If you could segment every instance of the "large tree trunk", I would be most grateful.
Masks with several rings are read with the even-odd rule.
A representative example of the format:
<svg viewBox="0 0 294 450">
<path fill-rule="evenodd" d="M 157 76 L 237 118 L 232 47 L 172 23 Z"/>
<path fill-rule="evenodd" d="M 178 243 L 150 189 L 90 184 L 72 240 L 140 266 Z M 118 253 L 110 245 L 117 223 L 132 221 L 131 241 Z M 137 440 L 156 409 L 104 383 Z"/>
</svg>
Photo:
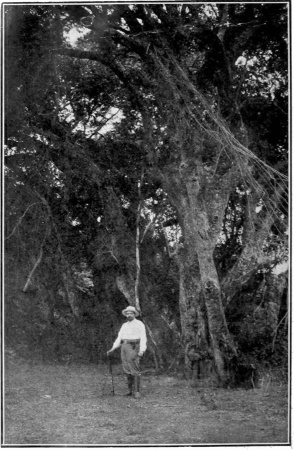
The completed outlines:
<svg viewBox="0 0 294 450">
<path fill-rule="evenodd" d="M 201 355 L 198 364 L 198 373 L 200 377 L 206 376 L 209 363 L 212 355 L 215 369 L 221 384 L 227 384 L 229 375 L 226 369 L 228 360 L 237 353 L 228 330 L 221 298 L 221 289 L 213 257 L 214 242 L 210 239 L 205 229 L 205 224 L 201 222 L 201 212 L 203 213 L 202 221 L 206 220 L 204 211 L 200 211 L 195 221 L 195 215 L 187 203 L 186 208 L 187 213 L 184 222 L 185 247 L 188 254 L 182 268 L 181 287 L 181 292 L 186 301 L 181 300 L 181 305 L 185 303 L 185 308 L 181 308 L 184 313 L 182 321 L 184 335 L 186 340 L 187 358 L 190 354 L 191 344 L 196 346 L 196 354 Z M 191 320 L 194 327 L 194 337 L 191 328 Z M 200 365 L 203 370 L 201 374 Z"/>
<path fill-rule="evenodd" d="M 209 338 L 204 301 L 201 288 L 201 282 L 198 259 L 192 248 L 186 248 L 179 252 L 178 258 L 180 279 L 179 280 L 179 302 L 181 319 L 182 339 L 185 351 L 185 366 L 186 372 L 189 377 L 204 379 L 210 376 L 213 355 L 209 346 Z"/>
<path fill-rule="evenodd" d="M 221 288 L 213 258 L 213 252 L 220 233 L 225 209 L 233 183 L 230 170 L 226 170 L 225 177 L 214 176 L 210 181 L 205 173 L 204 175 L 202 161 L 186 160 L 180 164 L 180 170 L 175 169 L 167 171 L 164 177 L 164 187 L 171 201 L 178 211 L 184 239 L 183 257 L 179 258 L 180 262 L 180 298 L 182 331 L 186 352 L 185 359 L 187 368 L 191 370 L 191 359 L 198 361 L 198 375 L 203 377 L 212 355 L 215 370 L 221 385 L 225 385 L 229 382 L 228 364 L 231 358 L 236 355 L 236 350 L 227 326 L 221 295 Z M 199 369 L 201 360 L 203 370 Z"/>
</svg>

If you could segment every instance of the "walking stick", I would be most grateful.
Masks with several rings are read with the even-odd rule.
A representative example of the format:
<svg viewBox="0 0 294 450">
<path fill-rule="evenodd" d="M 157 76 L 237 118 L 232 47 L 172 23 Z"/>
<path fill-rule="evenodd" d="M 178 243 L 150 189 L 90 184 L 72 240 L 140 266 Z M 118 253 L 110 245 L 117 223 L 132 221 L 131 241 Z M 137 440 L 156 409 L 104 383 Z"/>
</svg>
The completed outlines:
<svg viewBox="0 0 294 450">
<path fill-rule="evenodd" d="M 114 386 L 113 373 L 111 359 L 108 354 L 109 364 L 109 370 L 111 375 L 112 383 L 112 395 L 115 395 Z"/>
</svg>

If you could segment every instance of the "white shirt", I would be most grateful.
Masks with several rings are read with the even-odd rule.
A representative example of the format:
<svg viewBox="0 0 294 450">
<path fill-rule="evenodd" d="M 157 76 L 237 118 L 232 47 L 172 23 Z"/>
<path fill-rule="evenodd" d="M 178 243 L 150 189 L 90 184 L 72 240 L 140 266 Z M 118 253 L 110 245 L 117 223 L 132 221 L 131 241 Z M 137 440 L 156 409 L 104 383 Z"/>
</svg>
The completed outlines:
<svg viewBox="0 0 294 450">
<path fill-rule="evenodd" d="M 139 352 L 145 352 L 147 346 L 147 342 L 145 325 L 141 321 L 134 318 L 134 319 L 123 324 L 118 334 L 118 336 L 113 345 L 112 349 L 120 347 L 122 340 L 135 340 L 140 339 L 140 345 Z"/>
</svg>

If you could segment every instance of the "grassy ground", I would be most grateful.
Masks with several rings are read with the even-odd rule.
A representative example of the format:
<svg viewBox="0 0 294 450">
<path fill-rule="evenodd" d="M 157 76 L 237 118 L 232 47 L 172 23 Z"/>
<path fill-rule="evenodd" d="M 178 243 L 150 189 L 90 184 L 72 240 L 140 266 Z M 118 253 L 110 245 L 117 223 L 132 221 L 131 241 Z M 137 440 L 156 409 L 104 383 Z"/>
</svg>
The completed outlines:
<svg viewBox="0 0 294 450">
<path fill-rule="evenodd" d="M 114 368 L 114 378 L 115 396 L 111 392 L 111 380 L 107 367 L 90 365 L 76 366 L 29 364 L 22 362 L 8 361 L 5 366 L 4 444 L 9 445 L 115 445 L 209 444 L 240 443 L 288 443 L 288 425 L 287 386 L 273 381 L 266 388 L 254 390 L 236 390 L 212 389 L 196 386 L 187 381 L 165 376 L 159 376 L 144 374 L 142 382 L 142 398 L 138 400 L 123 396 L 126 392 L 126 380 L 119 367 Z"/>
</svg>

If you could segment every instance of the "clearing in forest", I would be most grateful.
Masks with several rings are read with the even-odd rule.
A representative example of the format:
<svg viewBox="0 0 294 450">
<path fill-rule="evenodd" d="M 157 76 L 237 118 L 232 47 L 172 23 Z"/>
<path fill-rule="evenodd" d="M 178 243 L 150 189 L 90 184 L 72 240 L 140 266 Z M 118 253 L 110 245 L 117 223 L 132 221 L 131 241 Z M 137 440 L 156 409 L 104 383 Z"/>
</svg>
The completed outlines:
<svg viewBox="0 0 294 450">
<path fill-rule="evenodd" d="M 254 390 L 233 389 L 229 390 L 197 386 L 193 383 L 168 376 L 146 373 L 142 378 L 142 398 L 138 400 L 124 396 L 127 391 L 125 377 L 118 366 L 114 368 L 114 382 L 115 396 L 111 394 L 112 386 L 111 379 L 107 367 L 90 365 L 50 365 L 10 361 L 5 364 L 5 399 L 4 410 L 5 414 L 4 445 L 102 445 L 177 445 L 241 443 L 247 444 L 251 443 L 288 443 L 288 386 L 273 379 L 268 386 Z"/>
</svg>

